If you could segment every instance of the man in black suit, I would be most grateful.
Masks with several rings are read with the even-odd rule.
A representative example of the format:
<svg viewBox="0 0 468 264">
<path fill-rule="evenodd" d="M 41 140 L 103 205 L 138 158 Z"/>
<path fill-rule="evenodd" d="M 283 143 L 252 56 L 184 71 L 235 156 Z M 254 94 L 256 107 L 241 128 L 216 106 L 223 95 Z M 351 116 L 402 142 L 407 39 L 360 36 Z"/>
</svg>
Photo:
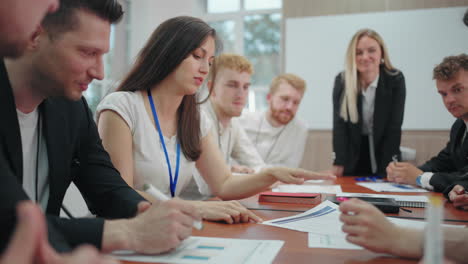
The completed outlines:
<svg viewBox="0 0 468 264">
<path fill-rule="evenodd" d="M 436 81 L 437 89 L 448 111 L 457 119 L 451 128 L 450 139 L 445 148 L 436 156 L 418 168 L 409 163 L 402 162 L 390 163 L 387 168 L 388 180 L 401 183 L 415 184 L 430 190 L 447 193 L 457 184 L 461 184 L 467 187 L 468 185 L 466 180 L 468 172 L 468 139 L 466 136 L 467 132 L 468 114 L 468 54 L 462 54 L 460 55 L 447 57 L 438 65 L 433 69 L 433 77 Z"/>
<path fill-rule="evenodd" d="M 104 264 L 117 263 L 110 259 L 99 255 L 97 251 L 91 247 L 81 247 L 70 254 L 59 254 L 51 248 L 46 231 L 45 219 L 38 206 L 29 201 L 20 203 L 17 209 L 19 220 L 16 225 L 14 235 L 9 242 L 8 248 L 0 258 L 0 264 L 7 264 L 11 263 L 20 264 L 45 263 L 66 264 L 81 263 Z M 18 57 L 25 51 L 30 37 L 33 33 L 37 26 L 47 13 L 52 12 L 58 8 L 58 0 L 48 0 L 44 1 L 30 0 L 3 0 L 0 5 L 0 58 L 7 57 Z M 56 237 L 61 234 L 54 228 L 50 226 L 49 231 L 54 242 L 58 242 Z M 0 172 L 3 177 L 7 174 L 11 173 L 7 167 L 1 167 Z M 3 166 L 7 163 L 4 156 L 0 155 L 0 164 Z"/>
<path fill-rule="evenodd" d="M 0 114 L 2 122 L 0 129 L 0 170 L 2 182 L 0 186 L 0 247 L 2 251 L 12 232 L 16 219 L 15 208 L 19 201 L 31 199 L 37 202 L 45 210 L 48 228 L 55 233 L 49 233 L 49 239 L 54 247 L 60 250 L 67 250 L 84 243 L 91 244 L 105 251 L 128 249 L 144 253 L 158 253 L 174 248 L 191 233 L 193 220 L 201 220 L 193 207 L 175 200 L 152 206 L 126 184 L 112 164 L 108 155 L 103 148 L 94 122 L 82 93 L 93 79 L 103 79 L 102 57 L 109 49 L 110 25 L 118 21 L 123 13 L 120 4 L 115 0 L 96 1 L 88 0 L 61 0 L 59 10 L 55 13 L 47 16 L 32 37 L 24 55 L 14 59 L 6 59 L 0 63 Z M 64 219 L 58 217 L 65 192 L 72 180 L 83 195 L 91 211 L 104 218 Z M 119 220 L 104 220 L 111 218 Z"/>
</svg>

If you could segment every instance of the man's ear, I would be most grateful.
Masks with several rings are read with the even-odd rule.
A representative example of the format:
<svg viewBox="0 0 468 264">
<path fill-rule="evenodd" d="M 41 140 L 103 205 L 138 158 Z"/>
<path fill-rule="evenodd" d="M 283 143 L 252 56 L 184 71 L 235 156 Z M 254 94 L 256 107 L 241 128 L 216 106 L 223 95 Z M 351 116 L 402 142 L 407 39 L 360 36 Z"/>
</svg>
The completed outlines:
<svg viewBox="0 0 468 264">
<path fill-rule="evenodd" d="M 30 50 L 36 50 L 39 45 L 41 34 L 42 36 L 45 32 L 42 26 L 40 24 L 33 33 L 30 38 L 28 48 Z"/>
</svg>

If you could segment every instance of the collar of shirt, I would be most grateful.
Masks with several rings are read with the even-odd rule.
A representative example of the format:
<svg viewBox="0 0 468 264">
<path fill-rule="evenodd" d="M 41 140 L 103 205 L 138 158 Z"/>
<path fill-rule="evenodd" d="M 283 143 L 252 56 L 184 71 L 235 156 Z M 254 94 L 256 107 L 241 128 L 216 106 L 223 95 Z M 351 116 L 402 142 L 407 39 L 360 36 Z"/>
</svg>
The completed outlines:
<svg viewBox="0 0 468 264">
<path fill-rule="evenodd" d="M 463 134 L 461 141 L 460 141 L 462 145 L 464 143 L 468 132 L 468 122 L 464 121 L 465 125 L 465 132 Z"/>
<path fill-rule="evenodd" d="M 231 121 L 229 121 L 228 125 L 225 127 L 219 120 L 217 116 L 211 101 L 209 101 L 206 105 L 206 109 L 207 109 L 210 116 L 216 126 L 217 133 L 219 133 L 219 135 L 223 135 L 226 130 L 230 130 L 229 129 L 231 126 Z"/>
<path fill-rule="evenodd" d="M 367 100 L 375 97 L 375 93 L 378 83 L 379 79 L 379 75 L 377 75 L 377 76 L 373 82 L 364 90 L 363 88 L 362 93 L 362 94 L 366 99 Z"/>
<path fill-rule="evenodd" d="M 270 122 L 267 117 L 268 111 L 266 111 L 261 115 L 262 119 L 260 120 L 261 126 L 258 130 L 260 131 L 258 132 L 267 132 L 273 134 L 279 133 L 281 131 L 288 125 L 293 122 L 295 122 L 296 116 L 285 125 L 281 125 L 277 127 L 273 126 Z"/>
</svg>

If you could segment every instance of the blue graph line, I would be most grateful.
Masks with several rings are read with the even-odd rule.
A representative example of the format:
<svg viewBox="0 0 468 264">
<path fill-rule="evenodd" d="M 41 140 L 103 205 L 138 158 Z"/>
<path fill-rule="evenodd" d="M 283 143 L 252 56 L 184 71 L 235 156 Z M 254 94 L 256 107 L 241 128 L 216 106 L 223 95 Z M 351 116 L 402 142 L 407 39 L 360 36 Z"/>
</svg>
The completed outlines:
<svg viewBox="0 0 468 264">
<path fill-rule="evenodd" d="M 198 256 L 186 255 L 181 258 L 186 259 L 202 260 L 209 260 L 210 257 L 206 256 Z"/>
<path fill-rule="evenodd" d="M 270 223 L 279 224 L 284 224 L 298 221 L 306 219 L 314 218 L 328 214 L 334 211 L 336 211 L 337 210 L 329 206 L 327 206 L 315 212 L 299 217 L 291 219 L 280 220 L 272 222 Z"/>
</svg>

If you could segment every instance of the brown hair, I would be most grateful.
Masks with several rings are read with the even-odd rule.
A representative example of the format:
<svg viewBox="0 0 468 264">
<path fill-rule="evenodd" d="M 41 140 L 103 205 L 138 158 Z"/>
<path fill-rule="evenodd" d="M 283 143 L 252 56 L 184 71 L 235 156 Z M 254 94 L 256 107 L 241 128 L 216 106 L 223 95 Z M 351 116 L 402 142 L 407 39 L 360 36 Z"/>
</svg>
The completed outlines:
<svg viewBox="0 0 468 264">
<path fill-rule="evenodd" d="M 468 55 L 463 53 L 457 56 L 451 56 L 445 57 L 441 63 L 434 68 L 433 73 L 433 80 L 441 80 L 445 81 L 450 80 L 461 70 L 468 71 Z"/>
<path fill-rule="evenodd" d="M 136 91 L 147 90 L 158 84 L 174 71 L 179 64 L 197 48 L 203 43 L 208 36 L 214 37 L 218 46 L 219 42 L 216 38 L 215 30 L 203 21 L 197 18 L 186 16 L 179 16 L 168 20 L 164 22 L 156 28 L 143 48 L 140 52 L 133 67 L 117 89 L 119 91 Z M 201 138 L 200 123 L 200 115 L 195 93 L 192 95 L 185 95 L 177 111 L 177 137 L 185 157 L 189 160 L 194 161 L 198 159 L 201 153 L 200 138 Z"/>
<path fill-rule="evenodd" d="M 274 94 L 277 90 L 279 86 L 282 82 L 286 82 L 288 83 L 297 90 L 302 93 L 304 93 L 306 88 L 306 84 L 304 80 L 298 76 L 294 74 L 289 73 L 285 73 L 277 76 L 273 79 L 270 85 L 270 88 L 269 92 L 270 94 Z"/>
</svg>

